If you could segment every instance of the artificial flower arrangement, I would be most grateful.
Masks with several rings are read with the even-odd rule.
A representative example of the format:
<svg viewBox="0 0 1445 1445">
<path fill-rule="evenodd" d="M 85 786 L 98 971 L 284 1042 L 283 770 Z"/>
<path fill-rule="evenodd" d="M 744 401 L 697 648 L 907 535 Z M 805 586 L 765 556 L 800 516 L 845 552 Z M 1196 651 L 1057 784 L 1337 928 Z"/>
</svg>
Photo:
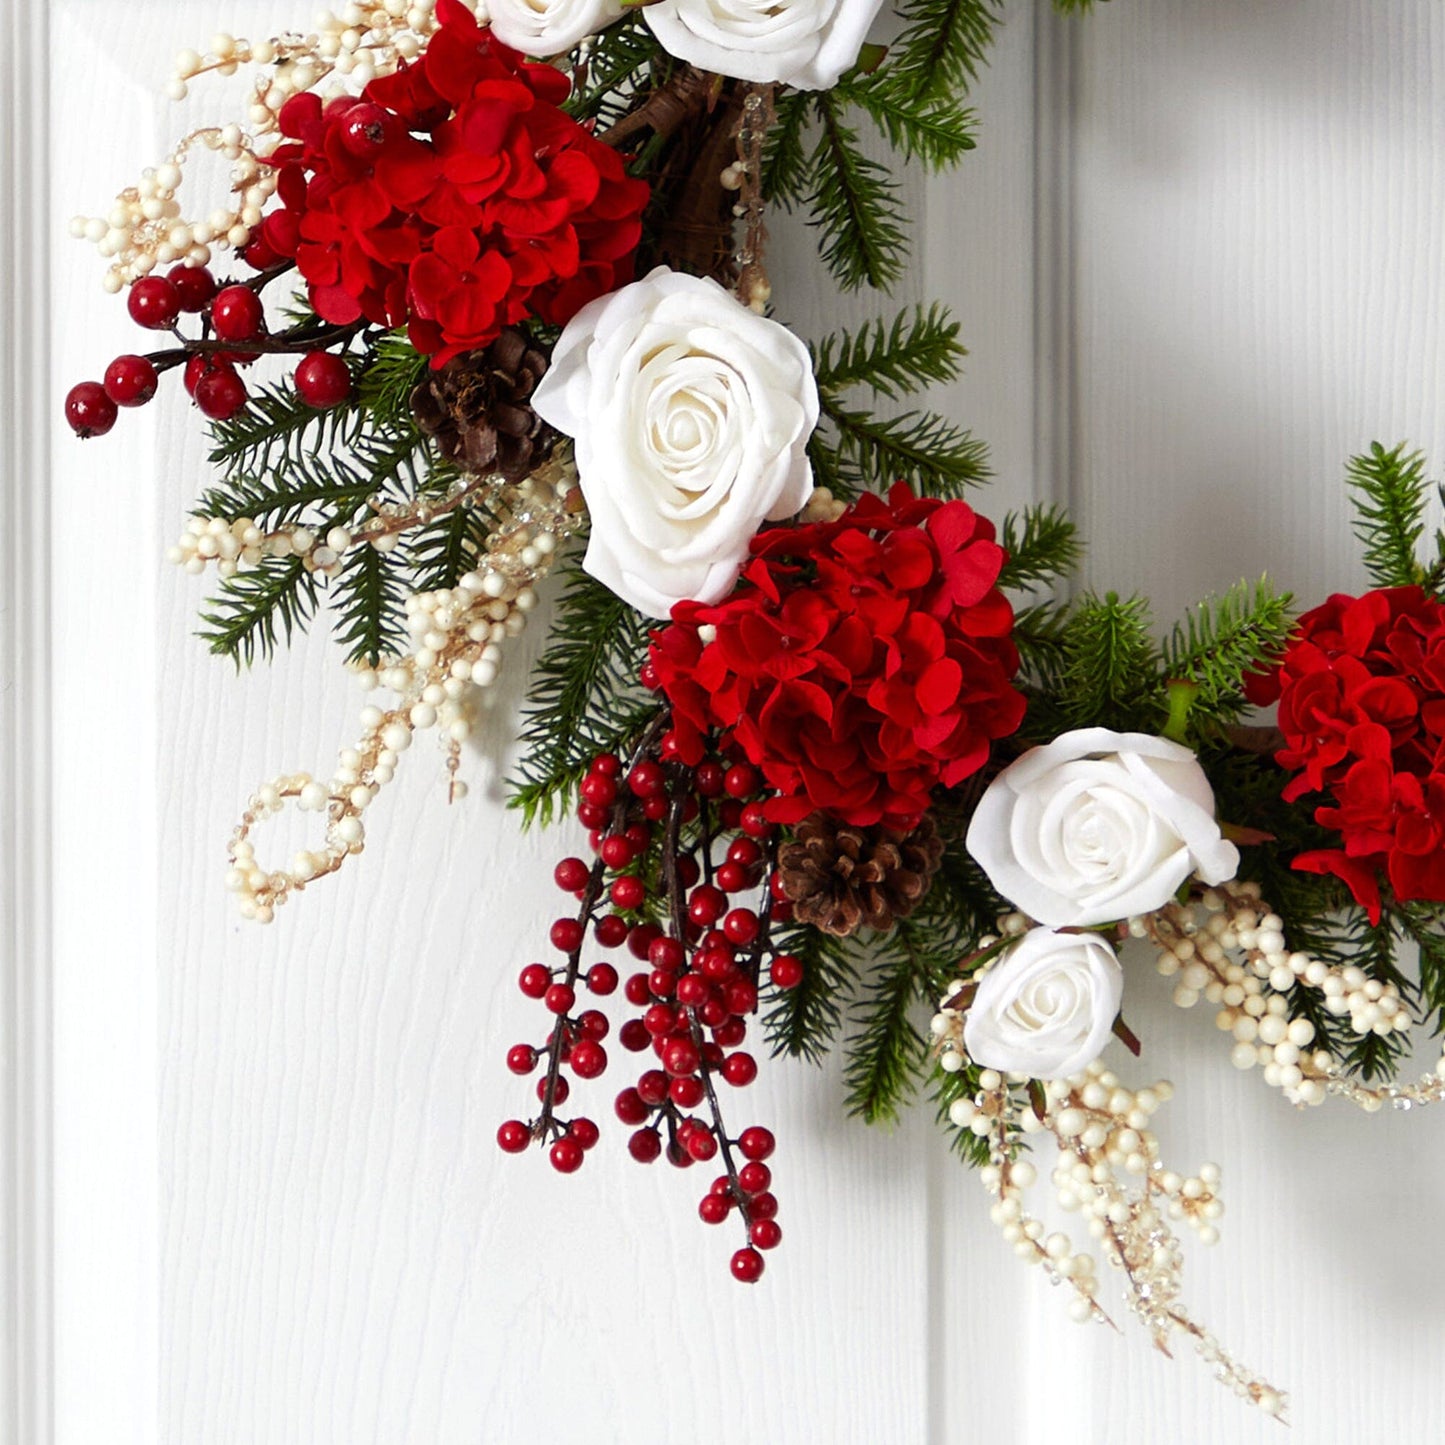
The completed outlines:
<svg viewBox="0 0 1445 1445">
<path fill-rule="evenodd" d="M 997 19 L 987 0 L 903 0 L 895 44 L 865 43 L 882 0 L 794 0 L 765 9 L 717 0 L 488 0 L 485 16 L 453 0 L 370 0 L 296 33 L 181 54 L 172 95 L 209 73 L 255 72 L 246 118 L 199 130 L 76 233 L 96 242 L 135 322 L 173 339 L 71 389 L 65 415 L 81 437 L 103 435 L 174 369 L 210 427 L 218 482 L 201 497 L 172 560 L 218 582 L 203 622 L 212 650 L 248 663 L 329 607 L 349 661 L 379 697 L 329 779 L 285 773 L 253 794 L 230 842 L 228 884 L 245 916 L 261 921 L 364 850 L 367 811 L 420 732 L 440 736 L 454 799 L 476 710 L 554 570 L 563 578 L 531 689 L 513 800 L 526 824 L 574 814 L 589 831 L 587 852 L 556 864 L 561 906 L 518 981 L 539 1012 L 507 1059 L 524 1100 L 496 1137 L 509 1153 L 540 1145 L 563 1174 L 579 1169 L 604 1130 L 571 1102 L 619 1056 L 634 1056 L 611 1108 L 637 1161 L 705 1166 L 700 1218 L 741 1233 L 730 1271 L 754 1282 L 781 1238 L 767 1127 L 724 1123 L 724 1100 L 756 1077 L 762 1050 L 812 1059 L 844 1047 L 850 1111 L 880 1122 L 925 1086 L 963 1159 L 978 1167 L 1006 1241 L 1070 1292 L 1077 1319 L 1105 1319 L 1095 1249 L 1160 1348 L 1179 1330 L 1238 1394 L 1279 1415 L 1283 1395 L 1233 1359 L 1179 1304 L 1181 1222 L 1212 1243 L 1222 1211 L 1215 1166 L 1180 1174 L 1163 1162 L 1151 1120 L 1171 1088 L 1127 1085 L 1100 1056 L 1114 1036 L 1138 1052 L 1122 1011 L 1143 982 L 1127 939 L 1149 944 L 1180 1005 L 1211 1004 L 1237 1067 L 1257 1070 L 1292 1103 L 1406 1107 L 1445 1098 L 1445 1061 L 1413 1083 L 1395 1082 L 1413 1026 L 1445 1023 L 1445 541 L 1421 555 L 1427 485 L 1420 457 L 1376 446 L 1348 470 L 1374 590 L 1294 611 L 1264 580 L 1205 602 L 1159 641 L 1142 598 L 1054 595 L 1079 553 L 1072 525 L 1048 507 L 988 522 L 963 497 L 986 473 L 979 442 L 927 410 L 876 417 L 857 394 L 896 400 L 958 373 L 958 326 L 937 306 L 807 344 L 768 316 L 765 208 L 803 208 L 839 286 L 888 288 L 905 266 L 907 232 L 890 173 L 859 148 L 860 119 L 904 157 L 946 168 L 973 144 L 963 98 Z M 324 818 L 324 840 L 283 867 L 261 860 L 253 832 L 291 802 Z M 186 157 L 200 148 L 231 163 L 231 198 L 193 222 L 178 199 Z M 1086 1220 L 1083 1245 L 1028 1212 L 1036 1149 L 1050 1141 L 1057 1200 Z"/>
</svg>

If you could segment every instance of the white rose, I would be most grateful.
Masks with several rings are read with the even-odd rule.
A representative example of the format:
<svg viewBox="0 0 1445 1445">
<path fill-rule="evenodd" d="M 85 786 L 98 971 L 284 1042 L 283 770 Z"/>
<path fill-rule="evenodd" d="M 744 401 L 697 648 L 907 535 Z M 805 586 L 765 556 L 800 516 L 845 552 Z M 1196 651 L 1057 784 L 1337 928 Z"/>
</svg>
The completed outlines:
<svg viewBox="0 0 1445 1445">
<path fill-rule="evenodd" d="M 1053 926 L 1090 926 L 1149 912 L 1165 904 L 1193 872 L 1211 885 L 1234 877 L 1239 860 L 1236 848 L 1224 839 L 1214 816 L 1213 791 L 1191 750 L 1156 736 L 1092 728 L 1071 732 L 1026 753 L 996 778 L 980 801 L 967 834 L 966 846 L 1001 894 L 1036 921 Z"/>
<path fill-rule="evenodd" d="M 648 615 L 665 618 L 678 600 L 718 601 L 730 591 L 761 522 L 792 517 L 813 491 L 805 445 L 818 420 L 818 398 L 808 350 L 788 329 L 751 312 L 714 281 L 658 268 L 645 278 L 585 306 L 566 326 L 532 404 L 543 419 L 574 440 L 580 484 L 590 513 L 591 533 L 583 568 L 626 601 Z"/>
<path fill-rule="evenodd" d="M 505 44 L 529 56 L 550 57 L 570 50 L 586 37 L 599 31 L 625 12 L 620 0 L 487 0 L 488 24 L 495 35 Z"/>
<path fill-rule="evenodd" d="M 1040 1079 L 1066 1078 L 1081 1071 L 1098 1056 L 1108 1042 L 1119 1008 L 1123 985 L 1122 969 L 1112 948 L 1095 934 L 1060 933 L 1049 928 L 1035 928 L 1022 935 L 982 976 L 964 1023 L 963 1042 L 968 1055 L 977 1065 Z"/>
<path fill-rule="evenodd" d="M 752 82 L 780 82 L 805 90 L 829 90 L 856 61 L 868 30 L 881 7 L 883 0 L 660 0 L 644 9 L 644 19 L 668 53 L 705 70 Z"/>
</svg>

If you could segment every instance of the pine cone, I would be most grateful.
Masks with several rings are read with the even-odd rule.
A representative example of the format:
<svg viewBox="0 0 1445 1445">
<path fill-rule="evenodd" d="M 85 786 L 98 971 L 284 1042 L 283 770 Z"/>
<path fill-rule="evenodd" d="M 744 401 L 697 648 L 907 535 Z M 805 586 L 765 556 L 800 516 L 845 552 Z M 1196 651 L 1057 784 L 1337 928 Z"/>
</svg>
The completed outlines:
<svg viewBox="0 0 1445 1445">
<path fill-rule="evenodd" d="M 519 481 L 549 454 L 556 435 L 533 410 L 529 400 L 547 367 L 546 357 L 532 345 L 524 332 L 515 327 L 506 327 L 489 347 L 452 358 L 414 389 L 410 403 L 419 428 L 435 439 L 443 456 L 473 473 L 499 472 L 510 481 Z"/>
<path fill-rule="evenodd" d="M 925 896 L 942 857 L 943 842 L 931 817 L 927 816 L 908 834 L 879 826 L 863 828 L 837 824 L 816 812 L 796 826 L 793 838 L 779 849 L 778 866 L 783 892 L 794 905 L 795 917 L 838 937 L 847 937 L 864 924 L 879 930 L 889 930 L 897 919 L 909 916 Z"/>
</svg>

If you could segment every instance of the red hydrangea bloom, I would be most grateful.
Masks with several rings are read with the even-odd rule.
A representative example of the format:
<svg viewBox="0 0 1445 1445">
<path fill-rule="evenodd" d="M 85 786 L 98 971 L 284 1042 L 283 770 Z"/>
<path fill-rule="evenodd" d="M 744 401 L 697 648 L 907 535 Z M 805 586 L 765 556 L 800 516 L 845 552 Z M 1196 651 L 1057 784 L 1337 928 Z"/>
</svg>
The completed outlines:
<svg viewBox="0 0 1445 1445">
<path fill-rule="evenodd" d="M 684 761 L 701 759 L 704 733 L 721 727 L 777 793 L 766 805 L 771 820 L 790 824 L 817 810 L 856 826 L 916 827 L 935 785 L 954 785 L 984 766 L 992 740 L 1015 732 L 1024 714 L 1024 697 L 1010 685 L 1019 661 L 1011 636 L 1013 610 L 995 585 L 1005 558 L 991 524 L 962 502 L 918 499 L 900 482 L 886 499 L 866 494 L 836 522 L 768 530 L 756 536 L 736 590 L 719 604 L 678 603 L 669 626 L 654 635 L 650 658 L 659 685 L 672 704 L 674 735 Z"/>
<path fill-rule="evenodd" d="M 1293 860 L 1296 869 L 1339 876 L 1375 922 L 1381 913 L 1380 882 L 1386 879 L 1398 900 L 1445 901 L 1445 607 L 1416 586 L 1377 590 L 1356 598 L 1340 594 L 1303 616 L 1273 679 L 1254 689 L 1257 697 L 1278 689 L 1279 725 L 1287 743 L 1275 759 L 1295 774 L 1283 793 L 1288 801 L 1314 792 L 1326 795 L 1313 814 L 1318 824 L 1341 833 L 1341 847 L 1304 853 Z"/>
<path fill-rule="evenodd" d="M 558 108 L 571 88 L 565 76 L 550 66 L 528 62 L 494 38 L 458 0 L 437 0 L 438 28 L 420 61 L 371 82 L 360 97 L 323 102 L 311 92 L 291 98 L 280 114 L 284 142 L 273 153 L 282 208 L 265 217 L 260 237 L 275 254 L 295 259 L 318 315 L 338 325 L 364 318 L 388 328 L 406 324 L 413 344 L 436 364 L 493 341 L 502 328 L 530 315 L 560 326 L 589 301 L 629 282 L 649 187 L 626 175 L 622 158 Z"/>
</svg>

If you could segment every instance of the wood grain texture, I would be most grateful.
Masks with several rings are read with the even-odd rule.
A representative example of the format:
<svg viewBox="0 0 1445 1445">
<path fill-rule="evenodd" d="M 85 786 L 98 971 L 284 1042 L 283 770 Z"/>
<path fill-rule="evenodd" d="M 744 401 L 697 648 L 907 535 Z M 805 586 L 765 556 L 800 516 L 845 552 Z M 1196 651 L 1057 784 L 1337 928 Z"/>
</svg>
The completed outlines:
<svg viewBox="0 0 1445 1445">
<path fill-rule="evenodd" d="M 199 429 L 174 395 L 56 466 L 57 545 L 85 537 L 118 559 L 56 591 L 56 627 L 68 650 L 56 701 L 62 773 L 54 844 L 63 860 L 57 951 L 57 1438 L 211 1445 L 381 1445 L 754 1438 L 770 1442 L 1262 1441 L 1276 1438 L 1195 1365 L 1065 1321 L 1064 1302 L 996 1239 L 982 1193 L 919 1116 L 891 1137 L 844 1120 L 837 1071 L 772 1066 L 733 1113 L 775 1126 L 784 1242 L 760 1288 L 742 1291 L 725 1274 L 731 1243 L 695 1221 L 699 1178 L 633 1166 L 609 1140 L 573 1179 L 495 1150 L 496 1122 L 525 1108 L 502 1055 L 541 1024 L 512 981 L 542 946 L 564 834 L 521 834 L 500 801 L 523 680 L 543 622 L 509 658 L 497 708 L 466 758 L 472 798 L 448 810 L 441 757 L 424 739 L 370 815 L 367 852 L 264 930 L 238 922 L 221 887 L 224 841 L 250 789 L 282 768 L 328 772 L 361 706 L 324 634 L 239 680 L 190 636 L 201 587 L 158 562 L 206 472 Z M 904 183 L 920 230 L 916 264 L 895 300 L 945 298 L 958 311 L 973 359 L 942 403 L 992 443 L 997 482 L 979 500 L 990 513 L 1067 490 L 1091 539 L 1088 581 L 1152 591 L 1164 618 L 1199 593 L 1268 566 L 1302 590 L 1359 581 L 1336 480 L 1345 456 L 1375 434 L 1441 447 L 1439 307 L 1442 29 L 1433 5 L 1362 0 L 1117 0 L 1071 30 L 1033 0 L 1016 0 L 980 91 L 981 147 L 952 178 Z M 1206 1018 L 1178 1014 L 1144 965 L 1129 1016 L 1152 1047 L 1138 1071 L 1172 1075 L 1180 1094 L 1158 1120 L 1171 1159 L 1222 1163 L 1230 1212 L 1219 1248 L 1195 1253 L 1188 1297 L 1231 1347 L 1292 1390 L 1301 1441 L 1425 1440 L 1445 1431 L 1434 1371 L 1445 1270 L 1427 1244 L 1445 1177 L 1441 1119 L 1294 1113 L 1233 1069 Z M 95 207 L 168 145 L 179 112 L 154 100 L 172 52 L 223 25 L 249 35 L 298 19 L 293 5 L 64 1 L 54 8 L 55 220 Z M 56 242 L 55 377 L 89 375 L 133 337 L 86 247 Z M 775 287 L 783 315 L 808 335 L 889 306 L 831 294 L 803 227 L 775 226 Z M 120 648 L 93 632 L 109 588 L 122 589 L 138 631 Z M 587 1092 L 607 1133 L 620 1066 Z M 96 797 L 115 848 L 95 855 Z M 104 792 L 89 760 L 105 748 Z"/>
</svg>

